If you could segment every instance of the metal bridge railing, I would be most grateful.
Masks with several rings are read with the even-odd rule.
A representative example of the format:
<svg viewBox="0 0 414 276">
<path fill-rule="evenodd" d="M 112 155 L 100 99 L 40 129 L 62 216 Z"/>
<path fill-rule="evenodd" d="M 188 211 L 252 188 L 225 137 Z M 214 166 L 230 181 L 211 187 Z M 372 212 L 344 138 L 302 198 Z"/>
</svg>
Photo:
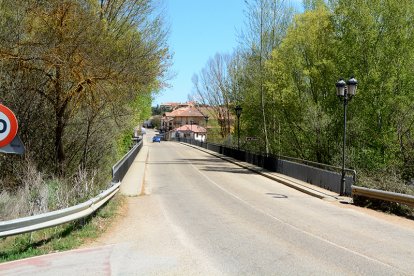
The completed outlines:
<svg viewBox="0 0 414 276">
<path fill-rule="evenodd" d="M 352 194 L 355 195 L 360 196 L 377 199 L 391 202 L 395 202 L 407 205 L 407 206 L 414 207 L 414 196 L 410 195 L 391 192 L 374 189 L 371 189 L 363 187 L 356 186 L 352 186 Z"/>
<path fill-rule="evenodd" d="M 117 183 L 107 190 L 103 192 L 94 198 L 89 200 L 86 202 L 64 209 L 46 213 L 7 221 L 0 222 L 0 237 L 5 237 L 18 234 L 21 234 L 55 226 L 89 216 L 114 196 L 119 189 L 120 183 Z"/>
<path fill-rule="evenodd" d="M 83 218 L 87 217 L 93 213 L 112 198 L 119 190 L 120 182 L 125 175 L 136 156 L 142 147 L 142 139 L 119 161 L 113 166 L 112 171 L 113 178 L 110 187 L 95 197 L 83 203 L 63 209 L 42 214 L 0 222 L 0 238 L 34 231 L 55 226 Z"/>
<path fill-rule="evenodd" d="M 340 193 L 341 172 L 342 168 L 310 161 L 284 156 L 266 156 L 223 145 L 198 141 L 191 139 L 175 138 L 176 141 L 187 143 L 208 149 L 213 151 L 236 159 L 245 162 L 279 173 L 286 175 L 329 190 L 335 192 Z M 347 175 L 345 185 L 345 191 L 349 196 L 351 193 L 351 186 L 355 184 L 356 180 L 356 171 L 351 169 L 346 169 Z"/>
<path fill-rule="evenodd" d="M 120 182 L 126 174 L 133 161 L 139 152 L 143 145 L 143 141 L 142 139 L 138 141 L 128 153 L 124 155 L 124 157 L 115 164 L 112 168 L 112 182 Z"/>
</svg>

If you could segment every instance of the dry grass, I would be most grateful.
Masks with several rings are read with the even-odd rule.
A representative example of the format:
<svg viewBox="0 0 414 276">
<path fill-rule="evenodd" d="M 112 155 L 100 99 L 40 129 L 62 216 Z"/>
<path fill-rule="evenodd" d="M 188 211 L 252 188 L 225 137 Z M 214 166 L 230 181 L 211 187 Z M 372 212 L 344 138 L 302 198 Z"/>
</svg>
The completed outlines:
<svg viewBox="0 0 414 276">
<path fill-rule="evenodd" d="M 96 173 L 89 174 L 84 170 L 79 170 L 75 176 L 69 179 L 61 179 L 53 178 L 49 179 L 37 170 L 35 165 L 28 159 L 24 163 L 21 168 L 18 168 L 19 174 L 18 179 L 20 189 L 14 192 L 2 191 L 0 194 L 0 221 L 14 219 L 66 208 L 83 202 L 97 195 L 100 190 L 100 186 L 95 183 L 95 177 Z"/>
<path fill-rule="evenodd" d="M 0 213 L 0 219 L 4 220 L 12 218 L 17 218 L 47 212 L 48 210 L 48 202 L 49 194 L 47 186 L 44 181 L 43 175 L 36 170 L 36 169 L 31 162 L 26 163 L 26 167 L 18 177 L 20 183 L 22 183 L 22 188 L 13 194 L 3 191 L 0 196 L 0 206 L 2 206 Z"/>
<path fill-rule="evenodd" d="M 5 238 L 0 238 L 0 263 L 30 257 L 77 248 L 85 243 L 90 243 L 104 233 L 118 216 L 120 207 L 124 204 L 124 198 L 117 195 L 94 214 L 88 218 L 58 226 L 33 232 L 31 233 L 18 235 Z"/>
<path fill-rule="evenodd" d="M 395 174 L 387 172 L 389 173 L 379 173 L 367 175 L 367 174 L 359 177 L 358 185 L 364 187 L 386 191 L 405 194 L 414 195 L 414 187 L 409 185 L 408 185 Z M 354 196 L 353 200 L 355 205 L 366 207 L 377 210 L 380 210 L 385 212 L 407 217 L 413 220 L 414 216 L 414 208 L 401 204 L 380 200 L 367 198 L 359 196 Z"/>
</svg>

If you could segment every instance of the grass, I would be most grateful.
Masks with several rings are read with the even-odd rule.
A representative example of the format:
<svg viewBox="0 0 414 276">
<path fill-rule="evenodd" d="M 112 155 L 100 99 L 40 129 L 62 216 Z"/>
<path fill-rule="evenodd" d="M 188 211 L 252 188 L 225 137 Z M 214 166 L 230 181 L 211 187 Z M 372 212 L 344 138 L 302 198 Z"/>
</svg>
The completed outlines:
<svg viewBox="0 0 414 276">
<path fill-rule="evenodd" d="M 50 228 L 33 232 L 0 239 L 0 263 L 57 252 L 74 249 L 89 241 L 96 239 L 110 226 L 112 221 L 116 218 L 119 208 L 124 202 L 124 197 L 117 195 L 90 217 L 73 222 Z"/>
</svg>

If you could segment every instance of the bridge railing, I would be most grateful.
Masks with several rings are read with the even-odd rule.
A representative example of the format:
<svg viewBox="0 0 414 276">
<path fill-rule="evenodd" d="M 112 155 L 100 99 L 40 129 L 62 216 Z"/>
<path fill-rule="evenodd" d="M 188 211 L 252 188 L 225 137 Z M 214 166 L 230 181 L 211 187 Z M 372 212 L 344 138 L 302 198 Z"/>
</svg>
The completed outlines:
<svg viewBox="0 0 414 276">
<path fill-rule="evenodd" d="M 339 194 L 340 192 L 341 172 L 342 168 L 325 164 L 294 158 L 283 156 L 266 156 L 223 145 L 213 143 L 198 141 L 193 139 L 175 138 L 174 140 L 198 146 L 239 160 L 245 162 L 264 168 L 268 170 L 280 173 L 332 191 Z M 351 194 L 351 186 L 355 184 L 357 175 L 355 170 L 350 169 L 346 169 L 345 188 L 345 193 L 349 195 Z"/>
<path fill-rule="evenodd" d="M 113 178 L 108 189 L 102 192 L 95 197 L 83 203 L 63 209 L 42 214 L 0 222 L 0 238 L 20 234 L 26 233 L 51 227 L 55 226 L 87 217 L 92 214 L 103 205 L 107 202 L 119 191 L 120 183 L 125 175 L 136 156 L 142 147 L 143 143 L 142 140 L 137 142 L 127 154 L 112 167 L 112 174 Z"/>
<path fill-rule="evenodd" d="M 116 163 L 112 168 L 112 182 L 120 182 L 126 174 L 133 161 L 139 152 L 143 145 L 143 139 L 139 140 L 127 154 L 125 154 L 123 158 Z"/>
<path fill-rule="evenodd" d="M 399 203 L 404 204 L 411 207 L 414 207 L 414 196 L 406 194 L 403 194 L 385 191 L 375 189 L 371 189 L 363 187 L 356 186 L 352 186 L 352 194 L 357 196 L 361 196 L 369 198 L 379 199 L 380 200 Z"/>
<path fill-rule="evenodd" d="M 218 144 L 198 141 L 191 139 L 179 139 L 178 137 L 177 141 L 192 144 L 236 159 L 242 161 L 256 165 L 272 171 L 287 175 L 338 193 L 339 195 L 341 172 L 342 168 L 301 159 L 283 156 L 265 156 Z M 414 196 L 406 194 L 397 193 L 355 186 L 357 174 L 355 170 L 346 169 L 346 195 L 360 196 L 403 204 L 414 208 Z"/>
</svg>

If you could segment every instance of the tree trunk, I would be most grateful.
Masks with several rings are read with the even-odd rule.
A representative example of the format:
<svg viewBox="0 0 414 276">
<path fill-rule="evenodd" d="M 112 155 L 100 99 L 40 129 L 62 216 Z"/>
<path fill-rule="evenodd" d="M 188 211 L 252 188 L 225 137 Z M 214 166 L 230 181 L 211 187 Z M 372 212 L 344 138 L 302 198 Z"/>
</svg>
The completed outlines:
<svg viewBox="0 0 414 276">
<path fill-rule="evenodd" d="M 265 107 L 265 99 L 263 83 L 263 38 L 263 5 L 261 5 L 260 12 L 261 12 L 260 25 L 260 56 L 259 60 L 260 74 L 260 88 L 261 102 L 261 106 L 263 122 L 263 127 L 265 146 L 265 153 L 267 157 L 269 154 L 269 146 L 267 128 L 266 116 Z"/>
<path fill-rule="evenodd" d="M 56 161 L 56 173 L 59 175 L 64 175 L 64 173 L 63 164 L 65 159 L 65 155 L 63 145 L 64 124 L 63 116 L 58 115 L 62 112 L 58 112 L 56 115 L 56 120 L 55 137 L 55 141 Z"/>
<path fill-rule="evenodd" d="M 55 117 L 56 122 L 55 133 L 55 152 L 56 160 L 55 167 L 56 173 L 60 176 L 64 175 L 64 166 L 65 156 L 63 144 L 63 138 L 65 126 L 65 113 L 67 106 L 68 100 L 62 102 L 61 95 L 62 95 L 61 78 L 61 74 L 60 67 L 56 66 L 55 94 L 55 113 L 56 119 Z"/>
<path fill-rule="evenodd" d="M 81 167 L 82 169 L 86 169 L 87 159 L 88 148 L 88 144 L 90 136 L 90 132 L 93 119 L 89 119 L 88 117 L 87 126 L 87 131 L 85 139 L 84 147 L 83 152 L 83 156 L 81 162 Z"/>
</svg>

